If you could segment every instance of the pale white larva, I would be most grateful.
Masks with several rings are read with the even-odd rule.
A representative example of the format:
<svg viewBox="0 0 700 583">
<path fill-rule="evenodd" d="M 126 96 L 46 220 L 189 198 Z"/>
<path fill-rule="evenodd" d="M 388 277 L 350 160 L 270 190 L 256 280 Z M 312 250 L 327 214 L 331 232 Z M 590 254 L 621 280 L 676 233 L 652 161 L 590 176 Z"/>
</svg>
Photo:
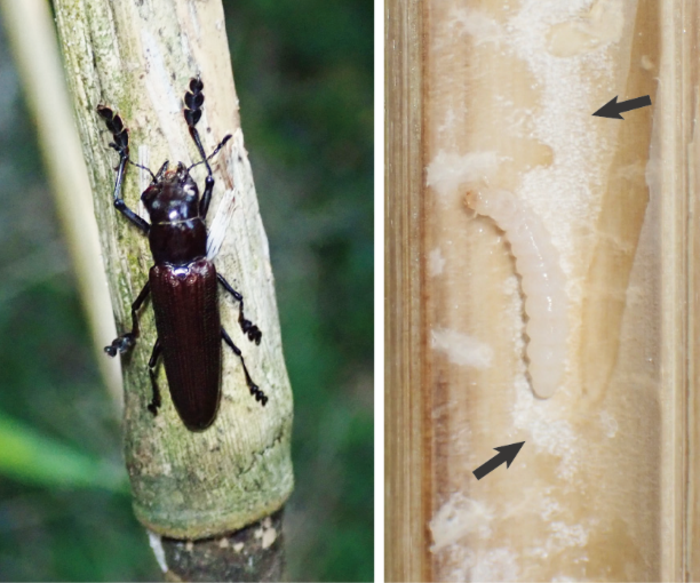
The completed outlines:
<svg viewBox="0 0 700 583">
<path fill-rule="evenodd" d="M 503 190 L 482 190 L 467 192 L 466 204 L 478 214 L 491 218 L 505 234 L 516 262 L 516 269 L 520 276 L 522 289 L 525 299 L 525 312 L 528 317 L 526 333 L 529 339 L 526 350 L 529 362 L 528 369 L 533 391 L 539 398 L 550 398 L 562 380 L 567 349 L 568 326 L 567 321 L 567 299 L 564 284 L 564 276 L 559 263 L 559 256 L 542 221 L 525 202 L 515 197 L 513 193 Z"/>
</svg>

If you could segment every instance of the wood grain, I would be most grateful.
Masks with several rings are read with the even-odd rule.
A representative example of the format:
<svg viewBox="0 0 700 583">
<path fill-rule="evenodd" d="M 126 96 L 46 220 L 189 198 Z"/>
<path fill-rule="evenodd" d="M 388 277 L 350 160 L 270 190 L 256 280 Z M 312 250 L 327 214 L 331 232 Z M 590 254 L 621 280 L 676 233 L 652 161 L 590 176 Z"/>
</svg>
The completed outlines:
<svg viewBox="0 0 700 583">
<path fill-rule="evenodd" d="M 419 581 L 428 579 L 426 555 L 419 551 L 426 547 L 424 505 L 426 467 L 428 463 L 424 456 L 424 359 L 425 343 L 423 318 L 421 240 L 423 168 L 421 146 L 422 117 L 421 56 L 421 3 L 415 0 L 389 0 L 386 5 L 386 75 L 385 84 L 387 104 L 386 121 L 386 241 L 385 246 L 386 268 L 385 340 L 386 402 L 385 408 L 386 456 L 385 496 L 386 502 L 385 572 L 387 581 Z"/>
</svg>

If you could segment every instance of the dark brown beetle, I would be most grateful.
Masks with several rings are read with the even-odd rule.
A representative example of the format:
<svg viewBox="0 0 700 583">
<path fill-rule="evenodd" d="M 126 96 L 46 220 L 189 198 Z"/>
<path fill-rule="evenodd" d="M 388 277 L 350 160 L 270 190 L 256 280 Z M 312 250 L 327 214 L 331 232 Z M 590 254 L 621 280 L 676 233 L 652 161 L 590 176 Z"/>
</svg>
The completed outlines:
<svg viewBox="0 0 700 583">
<path fill-rule="evenodd" d="M 111 357 L 132 349 L 139 332 L 137 312 L 151 293 L 158 336 L 149 363 L 149 370 L 154 396 L 147 408 L 155 415 L 161 403 L 154 370 L 162 353 L 172 400 L 179 415 L 188 429 L 199 432 L 210 426 L 216 417 L 221 394 L 221 340 L 225 341 L 240 359 L 251 394 L 265 406 L 268 399 L 251 378 L 242 355 L 220 323 L 217 294 L 217 280 L 239 303 L 239 326 L 252 342 L 259 344 L 262 334 L 258 328 L 243 316 L 243 296 L 232 288 L 207 257 L 207 231 L 205 221 L 215 181 L 208 160 L 216 155 L 232 136 L 227 134 L 210 156 L 206 157 L 196 126 L 201 116 L 203 82 L 197 78 L 191 80 L 185 96 L 184 116 L 191 136 L 203 160 L 186 168 L 180 161 L 175 170 L 168 170 L 169 162 L 165 162 L 156 174 L 129 159 L 128 134 L 120 117 L 107 107 L 98 105 L 97 112 L 104 120 L 114 139 L 110 146 L 118 152 L 120 157 L 113 197 L 115 206 L 127 219 L 148 236 L 154 264 L 149 273 L 149 279 L 131 306 L 132 330 L 116 338 L 105 350 Z M 127 163 L 143 168 L 151 174 L 153 180 L 141 197 L 151 220 L 150 224 L 127 207 L 120 194 Z M 206 164 L 207 174 L 203 195 L 200 200 L 198 188 L 190 173 L 193 165 Z"/>
</svg>

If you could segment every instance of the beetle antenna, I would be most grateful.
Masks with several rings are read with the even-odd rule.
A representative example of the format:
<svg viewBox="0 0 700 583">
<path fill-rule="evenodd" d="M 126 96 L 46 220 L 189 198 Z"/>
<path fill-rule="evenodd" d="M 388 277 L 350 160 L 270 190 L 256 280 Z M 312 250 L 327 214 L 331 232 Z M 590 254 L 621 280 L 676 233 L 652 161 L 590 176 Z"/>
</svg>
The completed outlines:
<svg viewBox="0 0 700 583">
<path fill-rule="evenodd" d="M 189 171 L 196 166 L 201 164 L 206 163 L 217 154 L 228 141 L 232 138 L 232 134 L 227 134 L 223 139 L 218 145 L 212 153 L 204 159 L 191 165 L 187 170 Z"/>
<path fill-rule="evenodd" d="M 143 170 L 147 171 L 151 176 L 154 183 L 157 181 L 156 177 L 151 170 L 147 167 L 140 164 L 134 162 L 129 158 L 128 157 L 128 162 L 132 165 Z"/>
</svg>

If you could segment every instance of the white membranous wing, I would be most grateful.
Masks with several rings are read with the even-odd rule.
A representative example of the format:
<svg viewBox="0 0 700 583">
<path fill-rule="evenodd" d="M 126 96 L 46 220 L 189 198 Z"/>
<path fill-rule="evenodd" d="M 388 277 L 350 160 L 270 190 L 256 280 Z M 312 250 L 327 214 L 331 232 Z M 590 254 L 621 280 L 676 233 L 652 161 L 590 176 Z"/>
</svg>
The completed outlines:
<svg viewBox="0 0 700 583">
<path fill-rule="evenodd" d="M 208 227 L 207 252 L 207 258 L 212 259 L 218 255 L 228 231 L 228 228 L 233 216 L 236 201 L 242 190 L 248 192 L 247 188 L 252 188 L 252 171 L 246 156 L 243 141 L 242 129 L 238 128 L 233 133 L 233 137 L 231 141 L 231 155 L 225 159 L 224 163 L 228 164 L 233 180 L 233 187 L 225 189 L 220 202 Z"/>
<path fill-rule="evenodd" d="M 526 350 L 527 357 L 529 361 L 528 370 L 534 393 L 541 398 L 550 398 L 562 381 L 567 351 L 567 301 L 564 276 L 559 263 L 559 255 L 543 223 L 526 202 L 517 198 L 511 192 L 503 190 L 482 190 L 467 192 L 466 205 L 478 214 L 491 218 L 505 234 L 516 262 L 516 269 L 520 276 L 522 289 L 525 299 L 525 311 L 528 318 L 526 333 L 529 339 Z"/>
</svg>

